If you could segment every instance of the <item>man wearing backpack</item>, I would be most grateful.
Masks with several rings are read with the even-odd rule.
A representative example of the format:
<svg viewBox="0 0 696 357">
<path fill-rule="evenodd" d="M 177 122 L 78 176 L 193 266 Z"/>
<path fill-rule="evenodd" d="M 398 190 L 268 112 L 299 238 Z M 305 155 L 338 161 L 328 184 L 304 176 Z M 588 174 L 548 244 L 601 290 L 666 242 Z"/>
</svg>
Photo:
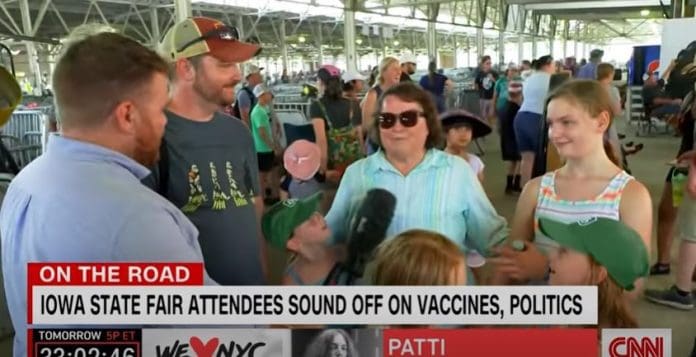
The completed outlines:
<svg viewBox="0 0 696 357">
<path fill-rule="evenodd" d="M 257 45 L 240 41 L 237 29 L 210 18 L 193 17 L 176 24 L 166 34 L 160 49 L 163 56 L 169 60 L 174 84 L 171 100 L 165 111 L 167 120 L 159 164 L 145 183 L 165 197 L 184 212 L 197 228 L 207 271 L 220 285 L 260 285 L 265 283 L 265 242 L 261 237 L 260 220 L 263 209 L 256 152 L 249 128 L 220 111 L 220 107 L 229 106 L 235 99 L 234 89 L 241 79 L 239 64 L 248 61 L 261 50 Z"/>
<path fill-rule="evenodd" d="M 240 119 L 250 128 L 250 114 L 257 102 L 257 99 L 253 93 L 253 89 L 264 81 L 261 75 L 262 68 L 252 64 L 248 64 L 245 69 L 246 77 L 246 84 L 237 92 L 236 101 L 234 106 L 233 115 L 234 116 Z"/>
</svg>

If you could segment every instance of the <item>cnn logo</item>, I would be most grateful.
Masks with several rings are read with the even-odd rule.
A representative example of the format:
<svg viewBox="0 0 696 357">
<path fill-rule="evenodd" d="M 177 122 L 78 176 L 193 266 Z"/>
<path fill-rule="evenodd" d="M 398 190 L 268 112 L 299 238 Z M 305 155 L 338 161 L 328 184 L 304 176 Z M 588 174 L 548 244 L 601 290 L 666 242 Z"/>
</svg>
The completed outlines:
<svg viewBox="0 0 696 357">
<path fill-rule="evenodd" d="M 667 329 L 602 329 L 602 357 L 671 357 L 671 330 Z"/>
</svg>

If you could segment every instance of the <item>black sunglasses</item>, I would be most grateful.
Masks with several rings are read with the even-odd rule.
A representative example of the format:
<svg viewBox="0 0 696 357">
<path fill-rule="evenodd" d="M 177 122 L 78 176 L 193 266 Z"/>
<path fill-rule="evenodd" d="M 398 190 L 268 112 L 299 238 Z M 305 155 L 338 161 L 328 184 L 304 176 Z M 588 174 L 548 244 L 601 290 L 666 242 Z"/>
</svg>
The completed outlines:
<svg viewBox="0 0 696 357">
<path fill-rule="evenodd" d="M 401 123 L 401 125 L 408 128 L 416 125 L 420 116 L 424 116 L 423 112 L 415 110 L 410 110 L 398 114 L 388 113 L 380 113 L 378 116 L 379 124 L 382 129 L 387 129 L 391 128 L 396 124 L 397 120 Z"/>
<path fill-rule="evenodd" d="M 215 38 L 222 40 L 230 41 L 235 40 L 239 40 L 239 32 L 237 28 L 229 26 L 222 26 L 206 33 L 201 36 L 190 41 L 185 44 L 178 49 L 177 52 L 182 52 L 191 46 L 199 42 Z"/>
</svg>

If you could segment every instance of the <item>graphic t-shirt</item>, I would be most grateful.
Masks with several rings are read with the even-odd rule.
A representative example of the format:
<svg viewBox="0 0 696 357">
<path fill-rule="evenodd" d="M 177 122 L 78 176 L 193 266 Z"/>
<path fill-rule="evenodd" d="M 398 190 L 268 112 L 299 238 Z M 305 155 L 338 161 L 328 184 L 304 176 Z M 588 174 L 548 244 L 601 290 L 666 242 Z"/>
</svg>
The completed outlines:
<svg viewBox="0 0 696 357">
<path fill-rule="evenodd" d="M 496 72 L 492 71 L 487 72 L 479 71 L 476 76 L 475 82 L 478 86 L 480 99 L 484 99 L 487 100 L 492 99 L 494 92 L 494 88 L 497 77 L 498 77 Z"/>
<path fill-rule="evenodd" d="M 260 259 L 259 233 L 253 197 L 260 193 L 257 158 L 251 134 L 242 122 L 222 113 L 216 113 L 209 122 L 197 122 L 183 118 L 166 110 L 167 122 L 164 138 L 166 145 L 168 181 L 164 195 L 176 206 L 180 208 L 194 224 L 199 232 L 199 241 L 203 254 L 206 269 L 212 279 L 223 285 L 259 285 L 264 283 Z M 147 185 L 159 191 L 162 177 L 157 166 L 152 175 L 144 180 Z"/>
</svg>

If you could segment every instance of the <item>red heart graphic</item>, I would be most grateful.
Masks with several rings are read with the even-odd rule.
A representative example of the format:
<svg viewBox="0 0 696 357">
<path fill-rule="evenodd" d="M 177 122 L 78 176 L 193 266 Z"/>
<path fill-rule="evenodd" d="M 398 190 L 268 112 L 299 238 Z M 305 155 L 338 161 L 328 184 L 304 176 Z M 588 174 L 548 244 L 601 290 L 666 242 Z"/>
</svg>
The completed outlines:
<svg viewBox="0 0 696 357">
<path fill-rule="evenodd" d="M 204 344 L 199 338 L 194 336 L 195 337 L 191 337 L 189 341 L 192 348 L 196 353 L 198 357 L 212 357 L 219 344 L 219 338 L 213 338 L 209 340 Z"/>
</svg>

